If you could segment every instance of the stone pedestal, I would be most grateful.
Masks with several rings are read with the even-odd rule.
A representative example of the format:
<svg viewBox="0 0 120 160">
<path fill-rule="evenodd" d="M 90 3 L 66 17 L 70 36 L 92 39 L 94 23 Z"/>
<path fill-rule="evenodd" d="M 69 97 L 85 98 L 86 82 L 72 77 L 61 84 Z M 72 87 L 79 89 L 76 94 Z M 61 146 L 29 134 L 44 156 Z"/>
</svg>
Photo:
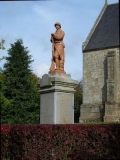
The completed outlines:
<svg viewBox="0 0 120 160">
<path fill-rule="evenodd" d="M 74 91 L 75 86 L 79 83 L 77 81 L 72 79 L 70 76 L 70 75 L 58 73 L 53 73 L 51 74 L 47 74 L 43 75 L 41 80 L 40 83 L 40 94 L 41 98 L 40 103 L 41 101 L 40 108 L 40 124 L 73 124 L 74 122 L 74 95 L 75 89 Z"/>
</svg>

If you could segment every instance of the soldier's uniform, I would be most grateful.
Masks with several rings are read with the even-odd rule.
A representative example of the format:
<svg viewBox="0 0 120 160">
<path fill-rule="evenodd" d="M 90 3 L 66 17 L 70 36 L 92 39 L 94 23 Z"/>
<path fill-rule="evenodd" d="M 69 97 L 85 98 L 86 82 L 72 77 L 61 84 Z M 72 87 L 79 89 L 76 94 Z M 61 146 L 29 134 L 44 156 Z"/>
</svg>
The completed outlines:
<svg viewBox="0 0 120 160">
<path fill-rule="evenodd" d="M 56 64 L 56 70 L 59 70 L 64 71 L 64 60 L 65 62 L 64 54 L 64 50 L 65 46 L 63 42 L 64 35 L 65 35 L 64 31 L 61 30 L 61 24 L 60 23 L 56 23 L 55 25 L 59 25 L 60 27 L 60 29 L 56 30 L 57 31 L 53 34 L 54 42 L 54 57 L 53 57 Z"/>
</svg>

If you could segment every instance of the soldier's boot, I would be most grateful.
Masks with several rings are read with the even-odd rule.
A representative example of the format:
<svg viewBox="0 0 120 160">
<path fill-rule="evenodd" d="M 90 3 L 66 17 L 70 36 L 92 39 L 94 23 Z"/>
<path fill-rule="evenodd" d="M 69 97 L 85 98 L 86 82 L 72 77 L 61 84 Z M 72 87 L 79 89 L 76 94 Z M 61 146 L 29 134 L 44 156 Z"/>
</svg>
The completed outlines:
<svg viewBox="0 0 120 160">
<path fill-rule="evenodd" d="M 56 70 L 59 70 L 59 61 L 57 57 L 55 61 L 56 61 Z"/>
<path fill-rule="evenodd" d="M 64 71 L 64 61 L 62 60 L 60 60 L 60 70 L 63 71 Z"/>
</svg>

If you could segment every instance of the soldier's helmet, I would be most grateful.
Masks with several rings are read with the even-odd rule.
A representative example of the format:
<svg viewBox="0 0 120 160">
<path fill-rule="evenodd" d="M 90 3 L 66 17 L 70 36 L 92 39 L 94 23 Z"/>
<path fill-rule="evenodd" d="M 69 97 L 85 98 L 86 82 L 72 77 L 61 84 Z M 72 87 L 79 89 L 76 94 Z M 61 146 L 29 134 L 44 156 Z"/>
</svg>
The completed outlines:
<svg viewBox="0 0 120 160">
<path fill-rule="evenodd" d="M 57 21 L 54 25 L 54 26 L 59 25 L 61 29 L 61 24 L 58 22 Z"/>
</svg>

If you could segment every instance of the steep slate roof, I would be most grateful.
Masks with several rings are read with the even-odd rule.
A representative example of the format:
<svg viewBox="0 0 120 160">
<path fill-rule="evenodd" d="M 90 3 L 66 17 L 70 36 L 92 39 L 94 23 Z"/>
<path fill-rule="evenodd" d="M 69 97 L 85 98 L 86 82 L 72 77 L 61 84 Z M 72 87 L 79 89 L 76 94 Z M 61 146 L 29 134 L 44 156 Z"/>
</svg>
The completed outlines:
<svg viewBox="0 0 120 160">
<path fill-rule="evenodd" d="M 119 41 L 119 3 L 114 3 L 116 4 L 109 4 L 106 9 L 98 24 L 95 29 L 86 46 L 83 50 L 83 52 L 92 51 L 92 50 L 96 50 L 108 48 L 112 48 L 120 46 Z"/>
</svg>

